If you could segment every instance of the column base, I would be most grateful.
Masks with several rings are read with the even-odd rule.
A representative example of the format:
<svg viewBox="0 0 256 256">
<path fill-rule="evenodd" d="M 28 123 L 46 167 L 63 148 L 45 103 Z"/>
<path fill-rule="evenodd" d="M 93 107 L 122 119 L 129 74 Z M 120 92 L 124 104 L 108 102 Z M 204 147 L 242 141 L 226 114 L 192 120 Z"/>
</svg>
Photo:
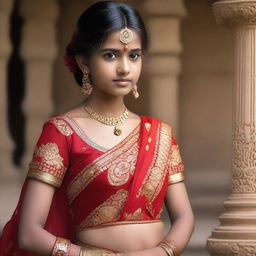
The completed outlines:
<svg viewBox="0 0 256 256">
<path fill-rule="evenodd" d="M 256 194 L 242 194 L 232 193 L 224 203 L 225 211 L 219 218 L 221 223 L 219 227 L 217 227 L 212 231 L 212 235 L 207 241 L 207 248 L 211 256 L 252 256 L 256 255 Z"/>
<path fill-rule="evenodd" d="M 228 240 L 209 238 L 207 242 L 207 249 L 210 255 L 213 256 L 247 256 L 245 255 L 251 256 L 256 255 L 256 239 L 254 240 Z"/>
</svg>

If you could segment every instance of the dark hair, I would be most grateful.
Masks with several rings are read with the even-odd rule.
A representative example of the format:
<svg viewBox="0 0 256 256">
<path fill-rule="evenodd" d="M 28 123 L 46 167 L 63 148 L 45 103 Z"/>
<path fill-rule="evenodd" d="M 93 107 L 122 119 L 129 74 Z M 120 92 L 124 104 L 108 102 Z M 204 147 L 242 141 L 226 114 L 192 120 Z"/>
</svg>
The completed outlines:
<svg viewBox="0 0 256 256">
<path fill-rule="evenodd" d="M 82 86 L 82 80 L 83 74 L 76 64 L 75 57 L 76 54 L 84 56 L 88 60 L 94 52 L 100 47 L 110 33 L 127 27 L 136 31 L 140 37 L 142 50 L 144 53 L 148 48 L 148 38 L 144 23 L 138 12 L 130 6 L 124 3 L 108 1 L 102 1 L 94 4 L 83 12 L 79 18 L 77 24 L 77 31 L 75 31 L 71 41 L 66 49 L 65 63 L 74 74 L 75 79 L 80 86 Z"/>
</svg>

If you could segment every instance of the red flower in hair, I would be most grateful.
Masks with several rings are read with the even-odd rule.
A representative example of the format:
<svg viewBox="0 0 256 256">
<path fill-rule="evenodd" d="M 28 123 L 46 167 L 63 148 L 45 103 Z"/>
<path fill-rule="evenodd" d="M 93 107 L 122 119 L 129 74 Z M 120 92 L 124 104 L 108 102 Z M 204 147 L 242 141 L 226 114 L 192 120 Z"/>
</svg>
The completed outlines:
<svg viewBox="0 0 256 256">
<path fill-rule="evenodd" d="M 65 64 L 68 68 L 71 73 L 75 73 L 78 69 L 75 58 L 75 56 L 73 55 L 69 56 L 64 56 L 64 62 Z"/>
<path fill-rule="evenodd" d="M 64 56 L 64 62 L 65 64 L 68 68 L 71 73 L 73 73 L 77 72 L 78 68 L 75 58 L 75 54 L 71 54 L 73 55 L 68 55 Z M 77 44 L 77 38 L 78 32 L 79 31 L 75 30 L 72 36 L 70 43 L 71 48 L 75 48 L 76 42 Z"/>
</svg>

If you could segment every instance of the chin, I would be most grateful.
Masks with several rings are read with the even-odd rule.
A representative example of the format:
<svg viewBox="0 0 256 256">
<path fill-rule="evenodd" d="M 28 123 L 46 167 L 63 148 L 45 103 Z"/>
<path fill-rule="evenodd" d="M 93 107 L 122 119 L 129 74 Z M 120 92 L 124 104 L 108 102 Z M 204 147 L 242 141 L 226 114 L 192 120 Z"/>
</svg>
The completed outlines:
<svg viewBox="0 0 256 256">
<path fill-rule="evenodd" d="M 120 90 L 110 93 L 114 96 L 121 97 L 122 96 L 123 97 L 129 94 L 130 92 L 131 94 L 131 89 L 129 88 L 130 89 L 126 88 L 122 88 L 122 90 Z"/>
</svg>

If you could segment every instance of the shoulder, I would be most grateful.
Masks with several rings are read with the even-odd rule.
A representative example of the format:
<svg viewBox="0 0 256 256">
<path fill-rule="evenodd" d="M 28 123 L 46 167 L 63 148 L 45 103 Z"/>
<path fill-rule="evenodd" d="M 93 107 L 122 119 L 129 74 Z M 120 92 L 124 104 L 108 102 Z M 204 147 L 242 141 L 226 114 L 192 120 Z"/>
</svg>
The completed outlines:
<svg viewBox="0 0 256 256">
<path fill-rule="evenodd" d="M 65 115 L 60 115 L 51 117 L 44 123 L 43 127 L 44 131 L 45 129 L 50 131 L 54 131 L 55 130 L 59 132 L 60 133 L 65 136 L 69 136 L 73 134 L 73 130 L 68 121 L 68 117 Z"/>
<path fill-rule="evenodd" d="M 148 122 L 152 124 L 154 123 L 158 125 L 160 127 L 164 129 L 166 129 L 170 132 L 172 132 L 172 126 L 161 120 L 153 117 L 145 116 L 141 116 L 142 119 L 146 122 Z"/>
</svg>

